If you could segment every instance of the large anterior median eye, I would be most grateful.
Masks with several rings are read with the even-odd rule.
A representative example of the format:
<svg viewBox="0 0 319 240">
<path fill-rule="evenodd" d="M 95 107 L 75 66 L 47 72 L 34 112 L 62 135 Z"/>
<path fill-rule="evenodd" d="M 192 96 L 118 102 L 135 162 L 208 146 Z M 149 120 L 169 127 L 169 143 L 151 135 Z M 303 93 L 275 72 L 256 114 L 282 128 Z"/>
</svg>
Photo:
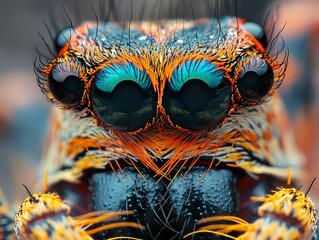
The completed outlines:
<svg viewBox="0 0 319 240">
<path fill-rule="evenodd" d="M 245 101 L 254 102 L 262 100 L 269 92 L 273 86 L 274 80 L 274 73 L 270 65 L 264 59 L 260 58 L 256 58 L 252 57 L 253 58 L 246 58 L 241 61 L 241 68 L 238 75 L 238 80 L 237 84 L 238 90 L 241 96 Z"/>
<path fill-rule="evenodd" d="M 224 72 L 217 69 L 217 66 L 206 60 L 190 60 L 186 61 L 175 69 L 165 89 L 163 100 L 163 105 L 168 116 L 173 123 L 183 128 L 191 130 L 200 130 L 210 128 L 216 126 L 227 114 L 229 110 L 231 102 L 231 95 L 230 84 L 224 77 Z"/>
<path fill-rule="evenodd" d="M 84 88 L 84 82 L 79 78 L 80 65 L 74 62 L 60 62 L 53 68 L 49 75 L 48 80 L 48 84 L 50 91 L 56 100 L 65 105 L 69 107 L 76 106 L 80 104 L 83 96 Z"/>
<path fill-rule="evenodd" d="M 105 67 L 96 73 L 94 82 L 91 91 L 91 95 L 92 109 L 94 113 L 98 118 L 100 122 L 108 127 L 123 131 L 134 131 L 144 127 L 149 123 L 151 123 L 155 116 L 156 110 L 157 99 L 150 80 L 145 70 L 141 70 L 131 62 L 118 64 L 113 64 Z"/>
</svg>

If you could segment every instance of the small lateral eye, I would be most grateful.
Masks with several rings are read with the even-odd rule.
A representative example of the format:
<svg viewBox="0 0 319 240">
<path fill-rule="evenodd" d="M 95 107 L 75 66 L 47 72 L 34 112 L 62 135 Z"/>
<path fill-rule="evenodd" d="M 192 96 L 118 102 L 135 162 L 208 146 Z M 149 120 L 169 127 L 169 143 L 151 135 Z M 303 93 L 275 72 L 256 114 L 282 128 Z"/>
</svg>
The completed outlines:
<svg viewBox="0 0 319 240">
<path fill-rule="evenodd" d="M 256 39 L 266 48 L 268 43 L 266 35 L 262 27 L 259 25 L 255 23 L 251 22 L 246 22 L 242 24 L 244 25 L 243 26 L 248 33 L 249 33 Z"/>
<path fill-rule="evenodd" d="M 238 90 L 242 98 L 247 101 L 254 102 L 262 100 L 271 90 L 274 82 L 274 73 L 271 67 L 265 59 L 259 58 L 247 58 L 242 61 L 242 68 L 238 76 L 238 80 L 237 84 Z"/>
<path fill-rule="evenodd" d="M 71 38 L 75 32 L 73 28 L 66 28 L 58 32 L 54 41 L 55 45 L 57 51 L 60 51 L 71 39 Z"/>
<path fill-rule="evenodd" d="M 79 76 L 79 65 L 73 62 L 61 62 L 56 65 L 53 69 L 49 75 L 48 80 L 48 84 L 50 91 L 56 100 L 65 105 L 69 107 L 76 106 L 80 104 L 83 96 L 84 88 L 84 83 Z"/>
</svg>

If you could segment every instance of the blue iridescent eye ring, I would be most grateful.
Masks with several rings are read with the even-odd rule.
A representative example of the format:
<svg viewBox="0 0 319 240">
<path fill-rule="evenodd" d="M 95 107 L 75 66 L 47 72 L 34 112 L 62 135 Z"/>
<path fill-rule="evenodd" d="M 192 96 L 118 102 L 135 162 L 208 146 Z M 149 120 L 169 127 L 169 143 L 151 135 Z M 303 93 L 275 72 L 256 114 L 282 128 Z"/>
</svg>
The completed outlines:
<svg viewBox="0 0 319 240">
<path fill-rule="evenodd" d="M 197 130 L 210 129 L 217 126 L 226 116 L 229 111 L 231 103 L 231 89 L 229 81 L 224 78 L 224 71 L 218 69 L 218 66 L 206 60 L 187 60 L 175 68 L 166 86 L 163 97 L 163 106 L 168 116 L 172 123 L 182 128 L 190 130 Z"/>
<path fill-rule="evenodd" d="M 206 60 L 186 60 L 181 67 L 180 65 L 174 69 L 172 76 L 169 82 L 169 87 L 170 85 L 171 90 L 176 92 L 181 90 L 182 86 L 188 81 L 194 79 L 198 79 L 203 81 L 207 84 L 209 88 L 214 88 L 222 82 L 224 76 L 224 72 L 217 70 L 217 66 Z"/>
<path fill-rule="evenodd" d="M 151 81 L 148 75 L 144 69 L 140 70 L 137 66 L 130 62 L 114 64 L 106 66 L 95 74 L 94 82 L 93 82 L 90 95 L 91 103 L 91 107 L 100 124 L 108 128 L 113 128 L 122 131 L 128 131 L 126 132 L 136 131 L 143 128 L 153 121 L 154 116 L 155 118 L 157 100 L 156 95 L 153 89 Z"/>
<path fill-rule="evenodd" d="M 137 66 L 130 62 L 126 64 L 122 63 L 123 64 L 112 64 L 102 69 L 95 74 L 95 81 L 96 87 L 105 92 L 111 93 L 118 84 L 124 80 L 129 80 L 137 83 L 142 89 L 146 90 L 151 86 L 151 82 L 146 72 L 140 70 Z"/>
</svg>

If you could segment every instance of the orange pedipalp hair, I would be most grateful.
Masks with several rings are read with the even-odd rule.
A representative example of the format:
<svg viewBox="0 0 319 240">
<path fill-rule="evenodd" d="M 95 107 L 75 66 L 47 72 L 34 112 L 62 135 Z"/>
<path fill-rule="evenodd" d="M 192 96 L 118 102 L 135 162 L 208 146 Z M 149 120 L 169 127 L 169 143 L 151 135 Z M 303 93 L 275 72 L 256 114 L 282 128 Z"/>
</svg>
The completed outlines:
<svg viewBox="0 0 319 240">
<path fill-rule="evenodd" d="M 205 233 L 210 233 L 225 236 L 235 240 L 254 239 L 258 237 L 262 239 L 277 239 L 288 240 L 295 239 L 293 240 L 303 239 L 308 240 L 312 239 L 317 227 L 317 220 L 318 220 L 315 207 L 311 200 L 302 192 L 294 188 L 278 188 L 277 190 L 265 197 L 252 197 L 253 202 L 254 201 L 264 202 L 258 209 L 259 218 L 257 218 L 255 222 L 249 223 L 239 217 L 233 216 L 215 216 L 202 219 L 198 221 L 199 225 L 211 222 L 217 222 L 200 228 L 198 230 L 186 235 L 184 238 L 194 234 Z M 233 232 L 240 232 L 243 234 L 237 237 L 230 234 Z M 225 224 L 216 223 L 219 221 L 228 221 L 229 223 Z M 285 218 L 285 222 L 281 220 Z"/>
<path fill-rule="evenodd" d="M 49 172 L 48 174 L 48 169 L 46 169 L 44 179 L 44 193 L 47 193 L 48 191 L 48 178 Z"/>
<path fill-rule="evenodd" d="M 291 184 L 291 172 L 289 167 L 288 166 L 287 173 L 287 186 L 290 186 Z"/>
<path fill-rule="evenodd" d="M 99 227 L 89 230 L 86 231 L 87 234 L 92 235 L 102 231 L 116 228 L 125 227 L 140 228 L 142 230 L 145 228 L 143 227 L 137 223 L 129 222 L 119 222 L 117 223 L 112 223 Z"/>
<path fill-rule="evenodd" d="M 51 238 L 60 240 L 65 239 L 81 239 L 92 240 L 91 235 L 95 234 L 104 230 L 116 228 L 127 227 L 137 228 L 142 230 L 145 228 L 138 223 L 130 222 L 117 222 L 107 223 L 104 225 L 99 227 L 95 227 L 94 224 L 100 224 L 106 221 L 117 220 L 120 216 L 133 214 L 133 211 L 106 212 L 104 211 L 91 212 L 75 217 L 70 217 L 70 207 L 64 202 L 61 199 L 56 193 L 46 193 L 34 194 L 26 199 L 20 207 L 16 215 L 15 224 L 15 228 L 16 234 L 22 238 L 43 240 Z M 41 220 L 41 224 L 37 224 L 37 220 Z M 93 227 L 92 229 L 87 230 L 88 227 Z"/>
</svg>

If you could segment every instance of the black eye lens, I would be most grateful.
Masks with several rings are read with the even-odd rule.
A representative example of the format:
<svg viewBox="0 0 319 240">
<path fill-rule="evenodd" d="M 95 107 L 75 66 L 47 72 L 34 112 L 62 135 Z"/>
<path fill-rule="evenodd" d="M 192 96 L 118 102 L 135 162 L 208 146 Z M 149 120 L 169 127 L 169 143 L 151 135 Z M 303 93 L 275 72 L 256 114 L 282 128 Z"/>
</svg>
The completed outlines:
<svg viewBox="0 0 319 240">
<path fill-rule="evenodd" d="M 84 84 L 82 80 L 74 72 L 67 70 L 59 65 L 65 65 L 68 67 L 70 67 L 69 63 L 59 63 L 61 64 L 56 66 L 49 76 L 48 81 L 49 88 L 52 94 L 56 100 L 67 106 L 71 107 L 80 104 L 83 96 L 84 88 Z"/>
<path fill-rule="evenodd" d="M 245 67 L 244 65 L 243 71 L 239 75 L 238 83 L 237 83 L 240 94 L 246 101 L 259 101 L 268 94 L 271 89 L 273 85 L 274 79 L 274 75 L 273 71 L 271 67 L 265 60 L 261 59 L 252 59 Z"/>
<path fill-rule="evenodd" d="M 215 65 L 205 61 L 198 60 L 186 62 L 181 68 L 177 67 L 165 89 L 163 97 L 163 105 L 167 114 L 173 123 L 185 129 L 194 130 L 202 130 L 217 126 L 220 121 L 226 116 L 231 104 L 231 94 L 230 85 L 226 79 L 223 79 L 223 72 L 217 70 Z M 197 76 L 201 78 L 188 78 L 193 76 Z"/>
<path fill-rule="evenodd" d="M 145 72 L 141 72 L 137 67 L 130 63 L 128 66 L 119 66 L 107 67 L 96 74 L 96 78 L 91 91 L 92 110 L 101 122 L 112 128 L 123 131 L 134 131 L 143 128 L 155 118 L 157 100 L 156 99 L 156 95 L 151 86 L 149 78 Z M 129 79 L 122 79 L 122 77 L 126 77 Z"/>
<path fill-rule="evenodd" d="M 118 84 L 115 88 L 113 92 L 110 97 L 111 97 L 113 101 L 116 108 L 121 112 L 127 113 L 131 113 L 135 112 L 139 110 L 143 103 L 143 101 L 147 99 L 147 95 L 139 85 L 135 82 L 128 80 L 127 80 Z"/>
<path fill-rule="evenodd" d="M 182 104 L 186 111 L 193 112 L 200 112 L 204 110 L 207 106 L 211 97 L 213 91 L 209 89 L 208 85 L 204 82 L 198 79 L 193 79 L 186 82 L 181 89 L 179 93 L 176 94 L 176 97 L 180 99 L 181 104 Z"/>
</svg>

